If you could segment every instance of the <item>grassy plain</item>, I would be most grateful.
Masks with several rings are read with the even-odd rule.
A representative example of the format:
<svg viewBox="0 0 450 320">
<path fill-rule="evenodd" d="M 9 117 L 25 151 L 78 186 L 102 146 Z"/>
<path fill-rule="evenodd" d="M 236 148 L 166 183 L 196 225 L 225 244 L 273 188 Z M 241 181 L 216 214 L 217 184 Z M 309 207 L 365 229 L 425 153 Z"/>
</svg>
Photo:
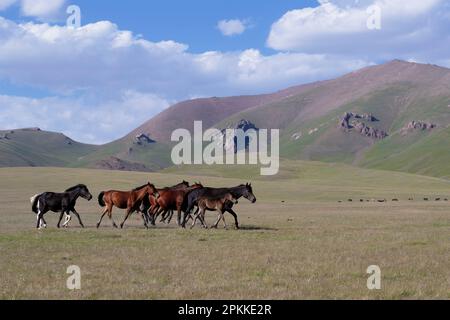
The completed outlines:
<svg viewBox="0 0 450 320">
<path fill-rule="evenodd" d="M 279 177 L 253 179 L 256 169 L 189 167 L 168 170 L 162 173 L 112 172 L 80 169 L 32 168 L 0 169 L 0 299 L 7 299 L 249 299 L 450 299 L 450 202 L 433 200 L 450 198 L 450 183 L 445 180 L 401 173 L 359 169 L 341 165 L 288 161 L 283 163 Z M 59 191 L 78 183 L 88 184 L 95 198 L 100 190 L 129 189 L 149 180 L 159 186 L 172 185 L 184 179 L 214 186 L 231 186 L 252 180 L 258 201 L 253 205 L 242 199 L 237 207 L 243 230 L 181 230 L 174 226 L 158 225 L 153 229 L 145 230 L 138 216 L 134 216 L 124 230 L 114 230 L 106 219 L 100 231 L 94 228 L 99 216 L 99 208 L 95 200 L 88 202 L 80 199 L 78 208 L 87 227 L 83 231 L 73 219 L 68 230 L 55 229 L 57 216 L 48 213 L 49 229 L 41 231 L 35 230 L 35 218 L 30 209 L 29 196 L 42 191 Z M 66 268 L 71 265 L 79 265 L 82 275 L 82 290 L 72 292 L 66 288 Z M 382 290 L 368 291 L 366 268 L 371 265 L 379 265 L 382 271 Z M 386 203 L 358 201 L 385 198 L 390 200 Z M 115 210 L 115 222 L 123 220 L 123 213 Z M 209 223 L 216 215 L 209 214 Z M 434 201 L 422 201 L 427 196 Z M 228 215 L 227 222 L 231 224 L 232 220 Z M 396 197 L 400 202 L 391 202 Z"/>
</svg>

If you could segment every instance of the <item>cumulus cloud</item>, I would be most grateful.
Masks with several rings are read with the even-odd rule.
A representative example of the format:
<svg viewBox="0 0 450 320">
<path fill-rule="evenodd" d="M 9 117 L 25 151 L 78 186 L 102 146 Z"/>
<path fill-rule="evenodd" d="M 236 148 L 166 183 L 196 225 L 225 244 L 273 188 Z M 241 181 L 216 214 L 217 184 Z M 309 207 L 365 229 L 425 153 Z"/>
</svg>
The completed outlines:
<svg viewBox="0 0 450 320">
<path fill-rule="evenodd" d="M 135 36 L 129 31 L 119 30 L 116 25 L 106 21 L 86 25 L 78 29 L 34 23 L 19 24 L 0 18 L 0 77 L 19 84 L 42 87 L 58 94 L 70 94 L 81 91 L 95 91 L 97 95 L 119 92 L 125 88 L 143 92 L 158 92 L 177 100 L 193 95 L 238 94 L 259 92 L 268 88 L 275 90 L 291 84 L 311 80 L 318 74 L 337 75 L 367 63 L 358 59 L 348 60 L 344 59 L 333 68 L 326 61 L 334 62 L 332 58 L 321 55 L 289 54 L 280 53 L 264 57 L 258 50 L 252 49 L 239 52 L 221 52 L 215 51 L 198 54 L 189 53 L 187 45 L 171 41 L 153 42 Z M 282 60 L 285 70 L 278 69 Z M 251 77 L 255 82 L 247 81 Z"/>
<path fill-rule="evenodd" d="M 246 21 L 244 21 L 237 19 L 234 19 L 230 20 L 222 20 L 218 22 L 217 27 L 224 36 L 230 36 L 239 35 L 243 33 L 244 33 L 247 28 L 248 24 Z"/>
<path fill-rule="evenodd" d="M 349 57 L 354 56 L 365 57 L 372 59 L 384 60 L 394 58 L 415 59 L 419 61 L 437 61 L 449 55 L 449 37 L 447 31 L 450 25 L 448 17 L 448 3 L 444 0 L 409 0 L 406 6 L 402 1 L 390 0 L 321 0 L 321 5 L 314 8 L 307 8 L 289 11 L 273 24 L 267 42 L 268 46 L 276 50 L 295 51 L 313 54 L 337 54 Z M 375 12 L 373 8 L 380 10 L 381 24 L 381 30 L 367 28 L 367 22 Z"/>
<path fill-rule="evenodd" d="M 0 0 L 0 11 L 3 10 L 7 9 L 8 8 L 12 5 L 18 1 L 16 0 Z"/>
<path fill-rule="evenodd" d="M 48 18 L 54 16 L 59 12 L 66 1 L 64 0 L 21 0 L 21 10 L 24 15 L 27 16 L 42 18 Z"/>
<path fill-rule="evenodd" d="M 43 20 L 55 18 L 60 12 L 67 0 L 0 0 L 0 11 L 4 10 L 17 3 L 20 5 L 22 15 L 30 17 L 34 17 Z"/>
<path fill-rule="evenodd" d="M 195 96 L 218 96 L 263 93 L 280 89 L 296 84 L 334 77 L 367 65 L 370 61 L 351 59 L 320 54 L 282 53 L 266 55 L 255 49 L 233 52 L 214 51 L 197 54 L 189 53 L 187 45 L 172 41 L 153 42 L 134 35 L 131 31 L 121 30 L 113 23 L 104 21 L 86 25 L 78 29 L 44 23 L 17 23 L 0 17 L 0 81 L 27 87 L 36 87 L 49 93 L 49 98 L 35 99 L 23 97 L 2 96 L 0 128 L 8 127 L 37 126 L 63 132 L 79 140 L 91 142 L 103 142 L 120 137 L 165 108 L 171 103 Z"/>
<path fill-rule="evenodd" d="M 132 91 L 124 91 L 119 99 L 97 103 L 93 103 L 88 99 L 80 98 L 76 99 L 60 97 L 51 97 L 38 99 L 12 96 L 0 95 L 0 129 L 12 129 L 28 127 L 39 127 L 44 130 L 56 130 L 64 133 L 75 140 L 96 144 L 105 143 L 111 141 L 111 137 L 121 137 L 128 133 L 131 128 L 135 128 L 143 123 L 142 114 L 152 116 L 169 106 L 169 102 L 153 94 L 148 94 Z"/>
</svg>

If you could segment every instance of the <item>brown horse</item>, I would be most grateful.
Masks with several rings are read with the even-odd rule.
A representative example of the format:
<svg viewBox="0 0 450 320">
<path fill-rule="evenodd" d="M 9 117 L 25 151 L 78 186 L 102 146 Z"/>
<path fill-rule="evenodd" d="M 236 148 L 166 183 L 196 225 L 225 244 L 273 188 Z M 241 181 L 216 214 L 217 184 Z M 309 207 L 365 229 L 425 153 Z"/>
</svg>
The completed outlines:
<svg viewBox="0 0 450 320">
<path fill-rule="evenodd" d="M 108 215 L 113 224 L 113 227 L 118 228 L 112 217 L 112 210 L 114 206 L 120 209 L 126 209 L 126 215 L 123 221 L 120 226 L 122 228 L 127 220 L 133 212 L 138 211 L 143 199 L 149 195 L 153 195 L 158 199 L 159 195 L 154 185 L 149 182 L 145 185 L 128 192 L 118 191 L 113 190 L 111 191 L 101 192 L 98 198 L 98 202 L 101 207 L 106 207 L 103 212 L 101 218 L 97 224 L 97 228 L 99 228 L 102 220 L 107 212 Z M 143 215 L 144 223 L 145 227 L 148 228 L 147 222 L 145 217 Z"/>
<path fill-rule="evenodd" d="M 203 188 L 203 185 L 201 183 L 197 183 L 189 187 L 179 188 L 167 188 L 159 191 L 160 197 L 156 199 L 156 198 L 149 194 L 149 199 L 152 204 L 152 208 L 149 214 L 154 222 L 160 214 L 163 214 L 163 222 L 167 217 L 169 225 L 173 215 L 173 211 L 176 210 L 177 212 L 177 221 L 178 225 L 181 225 L 181 212 L 185 210 L 186 204 L 186 195 L 192 191 L 198 189 Z"/>
<path fill-rule="evenodd" d="M 156 197 L 149 195 L 148 197 L 144 197 L 140 206 L 139 211 L 140 212 L 144 215 L 147 220 L 147 223 L 152 223 L 150 224 L 155 225 L 155 222 L 150 215 L 150 213 L 153 209 L 156 205 L 157 207 Z M 171 187 L 167 187 L 162 189 L 157 189 L 158 194 L 160 194 L 168 190 L 174 190 L 185 189 L 189 187 L 189 182 L 182 180 L 184 181 L 180 183 Z"/>
<path fill-rule="evenodd" d="M 199 209 L 195 215 L 195 217 L 191 226 L 191 230 L 195 225 L 198 218 L 206 229 L 207 227 L 205 220 L 205 214 L 206 210 L 211 211 L 218 211 L 219 213 L 217 222 L 211 227 L 216 228 L 221 220 L 223 220 L 224 226 L 227 230 L 227 225 L 224 217 L 224 213 L 229 210 L 232 210 L 233 205 L 238 203 L 238 200 L 230 193 L 225 193 L 219 197 L 213 198 L 206 196 L 201 196 L 198 200 L 198 205 Z"/>
</svg>

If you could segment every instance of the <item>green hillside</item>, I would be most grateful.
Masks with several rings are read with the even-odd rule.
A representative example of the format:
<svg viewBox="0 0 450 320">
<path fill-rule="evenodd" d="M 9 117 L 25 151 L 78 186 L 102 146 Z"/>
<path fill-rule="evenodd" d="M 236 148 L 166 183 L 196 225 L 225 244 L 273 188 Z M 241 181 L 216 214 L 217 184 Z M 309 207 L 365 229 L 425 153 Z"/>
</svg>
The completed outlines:
<svg viewBox="0 0 450 320">
<path fill-rule="evenodd" d="M 251 121 L 259 128 L 279 128 L 281 133 L 280 150 L 282 158 L 343 163 L 364 167 L 410 172 L 440 177 L 450 177 L 450 141 L 449 137 L 450 117 L 450 92 L 442 89 L 450 87 L 450 70 L 444 68 L 437 70 L 432 66 L 394 62 L 390 66 L 399 69 L 397 79 L 387 78 L 383 81 L 374 74 L 369 77 L 371 85 L 365 91 L 358 87 L 338 87 L 351 81 L 343 78 L 323 83 L 302 94 L 289 97 L 279 102 L 271 103 L 261 107 L 246 110 L 220 122 L 216 126 L 222 128 L 243 119 Z M 388 136 L 382 140 L 366 136 L 354 129 L 344 130 L 339 126 L 342 118 L 346 112 L 362 115 L 371 114 L 377 119 L 373 123 L 362 119 L 358 121 L 377 130 L 387 132 Z M 426 130 L 419 129 L 404 130 L 412 121 L 436 125 L 434 129 Z M 369 69 L 362 78 L 360 74 L 348 76 L 367 81 L 367 73 L 374 73 Z M 419 76 L 408 79 L 412 67 Z M 324 99 L 333 92 L 337 99 Z M 352 95 L 351 90 L 358 91 Z"/>
<path fill-rule="evenodd" d="M 235 126 L 243 119 L 251 122 L 259 128 L 280 129 L 280 154 L 283 159 L 340 163 L 367 168 L 374 168 L 407 172 L 446 178 L 450 178 L 450 69 L 429 65 L 397 61 L 365 68 L 332 80 L 295 87 L 267 95 L 189 100 L 173 106 L 144 124 L 123 138 L 101 146 L 86 145 L 73 141 L 61 134 L 32 130 L 17 130 L 12 133 L 0 132 L 0 167 L 19 166 L 51 166 L 89 168 L 132 171 L 158 171 L 172 166 L 170 135 L 175 128 L 191 128 L 194 121 L 203 121 L 205 131 L 209 126 L 222 129 Z M 343 114 L 351 114 L 346 126 L 342 127 Z M 142 141 L 137 138 L 143 135 L 152 141 Z"/>
<path fill-rule="evenodd" d="M 60 133 L 47 132 L 36 129 L 23 129 L 19 130 L 0 131 L 0 167 L 46 166 L 74 166 L 78 160 L 100 148 L 98 146 L 88 145 L 76 142 Z"/>
</svg>

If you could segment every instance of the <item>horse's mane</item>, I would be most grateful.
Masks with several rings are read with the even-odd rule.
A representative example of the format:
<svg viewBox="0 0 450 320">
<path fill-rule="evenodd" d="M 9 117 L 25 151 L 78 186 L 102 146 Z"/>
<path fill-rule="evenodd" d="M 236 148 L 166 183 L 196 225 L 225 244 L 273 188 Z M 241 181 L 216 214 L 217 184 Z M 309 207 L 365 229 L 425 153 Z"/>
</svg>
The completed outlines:
<svg viewBox="0 0 450 320">
<path fill-rule="evenodd" d="M 82 184 L 79 184 L 66 190 L 65 191 L 65 192 L 69 192 L 73 191 L 77 189 L 85 188 L 87 189 L 86 185 Z"/>
<path fill-rule="evenodd" d="M 143 185 L 132 190 L 133 191 L 138 191 L 148 186 L 148 184 L 144 184 L 146 185 Z"/>
</svg>

